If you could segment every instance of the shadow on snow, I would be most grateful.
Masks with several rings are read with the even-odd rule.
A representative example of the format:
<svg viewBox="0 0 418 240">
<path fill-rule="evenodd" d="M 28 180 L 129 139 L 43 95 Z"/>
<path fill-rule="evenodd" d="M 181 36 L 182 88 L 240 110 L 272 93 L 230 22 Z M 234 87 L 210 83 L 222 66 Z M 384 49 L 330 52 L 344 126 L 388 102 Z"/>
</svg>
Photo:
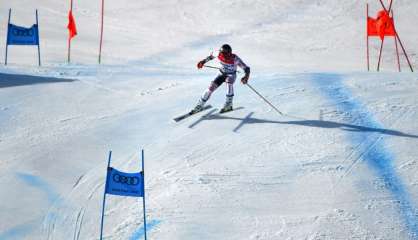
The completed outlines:
<svg viewBox="0 0 418 240">
<path fill-rule="evenodd" d="M 263 123 L 296 125 L 308 127 L 327 128 L 338 128 L 345 131 L 366 133 L 365 132 L 375 133 L 379 133 L 385 135 L 414 138 L 418 138 L 418 135 L 410 134 L 401 132 L 397 130 L 377 128 L 336 122 L 321 120 L 308 120 L 286 121 L 275 121 L 255 118 L 251 116 L 255 113 L 253 112 L 249 113 L 246 117 L 242 118 L 225 116 L 217 114 L 212 115 L 213 111 L 203 116 L 195 122 L 188 127 L 191 128 L 195 126 L 200 122 L 204 120 L 232 120 L 241 121 L 240 124 L 232 131 L 236 132 L 242 127 L 247 124 L 258 124 Z"/>
<path fill-rule="evenodd" d="M 3 88 L 21 86 L 39 84 L 58 83 L 69 82 L 73 82 L 77 80 L 60 78 L 50 77 L 44 77 L 40 76 L 24 75 L 12 74 L 0 73 L 0 88 Z"/>
</svg>

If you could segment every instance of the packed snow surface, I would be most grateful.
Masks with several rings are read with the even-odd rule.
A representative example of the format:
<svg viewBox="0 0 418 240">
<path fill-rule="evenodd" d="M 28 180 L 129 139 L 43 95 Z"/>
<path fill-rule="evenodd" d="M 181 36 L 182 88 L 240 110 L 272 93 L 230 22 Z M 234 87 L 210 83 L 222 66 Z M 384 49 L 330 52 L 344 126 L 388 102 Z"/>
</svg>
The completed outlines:
<svg viewBox="0 0 418 240">
<path fill-rule="evenodd" d="M 402 53 L 401 58 L 402 73 L 397 72 L 394 38 L 385 38 L 381 72 L 375 72 L 380 42 L 378 38 L 370 38 L 371 72 L 366 69 L 365 1 L 297 0 L 227 0 L 198 1 L 186 0 L 106 1 L 102 64 L 97 64 L 99 46 L 101 1 L 74 1 L 73 12 L 79 33 L 71 43 L 71 63 L 67 63 L 67 31 L 69 1 L 38 0 L 0 1 L 0 49 L 5 49 L 8 13 L 12 8 L 11 23 L 29 27 L 35 22 L 35 8 L 39 14 L 42 66 L 37 67 L 37 48 L 32 46 L 8 46 L 8 66 L 3 66 L 5 51 L 0 53 L 0 239 L 99 239 L 101 214 L 108 153 L 112 151 L 112 166 L 124 172 L 141 171 L 140 150 L 145 150 L 145 180 L 148 239 L 157 239 L 418 239 L 418 77 L 410 72 Z M 176 124 L 172 119 L 190 110 L 218 72 L 213 69 L 196 70 L 196 63 L 218 49 L 223 43 L 229 43 L 233 49 L 251 68 L 250 85 L 285 114 L 281 116 L 238 79 L 235 85 L 234 111 L 222 115 L 217 113 L 225 100 L 225 86 L 221 86 L 208 102 L 214 107 Z M 142 199 L 106 195 L 104 239 L 144 239 Z M 396 27 L 412 64 L 418 66 L 418 33 L 415 25 L 418 21 L 418 1 L 393 0 Z M 369 1 L 370 15 L 374 16 L 381 7 L 378 1 Z"/>
</svg>

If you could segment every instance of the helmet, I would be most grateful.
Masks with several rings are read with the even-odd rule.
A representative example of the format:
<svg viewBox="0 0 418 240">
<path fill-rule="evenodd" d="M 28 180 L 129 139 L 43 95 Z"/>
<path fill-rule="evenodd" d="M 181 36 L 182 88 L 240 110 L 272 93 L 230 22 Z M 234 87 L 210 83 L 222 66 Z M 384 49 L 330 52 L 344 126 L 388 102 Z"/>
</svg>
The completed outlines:
<svg viewBox="0 0 418 240">
<path fill-rule="evenodd" d="M 231 54 L 232 53 L 232 49 L 230 45 L 226 44 L 223 44 L 220 49 L 219 51 L 222 53 L 224 53 Z"/>
</svg>

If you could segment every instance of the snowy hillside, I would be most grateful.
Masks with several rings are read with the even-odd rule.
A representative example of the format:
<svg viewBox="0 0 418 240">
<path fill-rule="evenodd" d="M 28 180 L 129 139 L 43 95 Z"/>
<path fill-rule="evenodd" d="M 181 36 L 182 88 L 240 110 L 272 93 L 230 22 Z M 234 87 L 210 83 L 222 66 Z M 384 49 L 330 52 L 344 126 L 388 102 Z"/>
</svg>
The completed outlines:
<svg viewBox="0 0 418 240">
<path fill-rule="evenodd" d="M 100 218 L 108 151 L 113 150 L 112 166 L 127 172 L 140 171 L 140 149 L 145 149 L 148 239 L 418 239 L 418 122 L 418 79 L 415 73 L 408 73 L 406 62 L 402 61 L 403 73 L 396 73 L 393 39 L 387 40 L 382 65 L 383 73 L 365 73 L 365 1 L 300 0 L 296 1 L 275 0 L 193 1 L 189 0 L 141 1 L 106 1 L 103 65 L 97 65 L 99 34 L 100 1 L 80 1 L 74 3 L 74 13 L 79 33 L 72 42 L 72 64 L 66 64 L 68 2 L 48 0 L 36 1 L 21 0 L 0 2 L 0 49 L 4 49 L 8 9 L 12 8 L 12 23 L 28 26 L 34 23 L 34 10 L 39 9 L 43 67 L 37 67 L 37 49 L 32 47 L 9 46 L 9 65 L 0 67 L 0 239 L 99 239 Z M 232 44 L 233 49 L 252 69 L 250 84 L 286 114 L 280 116 L 246 86 L 236 81 L 235 111 L 221 115 L 216 113 L 225 101 L 225 86 L 220 87 L 209 100 L 213 108 L 178 123 L 171 119 L 191 109 L 217 73 L 214 69 L 196 70 L 196 63 L 224 43 Z M 139 199 L 108 196 L 105 217 L 105 239 L 144 239 L 141 205 Z M 414 22 L 418 21 L 417 2 L 393 0 L 397 28 L 414 66 L 418 66 L 416 55 L 418 36 Z M 377 39 L 371 39 L 372 68 L 380 46 Z M 380 7 L 376 1 L 369 3 L 373 17 Z M 4 52 L 0 50 L 0 63 L 4 63 Z"/>
</svg>

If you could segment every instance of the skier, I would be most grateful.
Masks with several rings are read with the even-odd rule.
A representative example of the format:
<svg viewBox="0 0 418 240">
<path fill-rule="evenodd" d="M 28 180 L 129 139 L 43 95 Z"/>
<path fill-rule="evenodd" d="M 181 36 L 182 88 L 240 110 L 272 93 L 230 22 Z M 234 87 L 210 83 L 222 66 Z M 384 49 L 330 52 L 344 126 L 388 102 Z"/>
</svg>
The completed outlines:
<svg viewBox="0 0 418 240">
<path fill-rule="evenodd" d="M 241 81 L 244 85 L 248 82 L 250 74 L 250 68 L 236 55 L 232 53 L 232 49 L 230 45 L 225 44 L 220 47 L 219 53 L 217 57 L 221 65 L 220 72 L 216 78 L 210 83 L 209 87 L 205 90 L 197 104 L 195 108 L 190 113 L 195 113 L 201 111 L 213 92 L 221 85 L 225 82 L 227 87 L 226 97 L 226 101 L 223 108 L 220 111 L 220 113 L 228 112 L 233 110 L 233 100 L 234 92 L 233 85 L 236 79 L 237 67 L 238 66 L 244 70 L 245 76 L 241 78 Z M 198 62 L 197 67 L 199 69 L 203 68 L 204 64 L 216 58 L 211 54 L 211 55 L 202 60 Z"/>
</svg>

